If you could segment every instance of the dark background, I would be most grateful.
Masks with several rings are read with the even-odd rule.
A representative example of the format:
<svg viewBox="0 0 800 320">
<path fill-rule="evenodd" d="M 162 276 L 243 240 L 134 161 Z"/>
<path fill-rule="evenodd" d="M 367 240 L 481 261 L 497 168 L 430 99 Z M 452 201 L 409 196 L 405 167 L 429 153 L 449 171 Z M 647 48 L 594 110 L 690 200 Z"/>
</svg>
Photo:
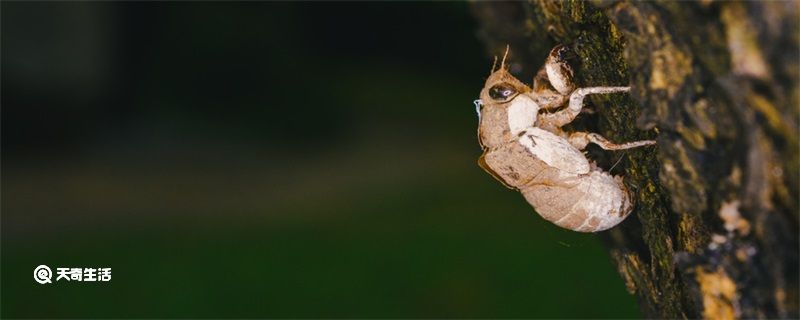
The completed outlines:
<svg viewBox="0 0 800 320">
<path fill-rule="evenodd" d="M 506 189 L 477 167 L 476 117 L 473 104 L 493 61 L 475 35 L 477 27 L 466 3 L 37 3 L 2 2 L 2 317 L 636 317 L 637 307 L 596 236 L 562 230 L 539 218 L 519 194 Z M 55 267 L 112 267 L 110 283 L 67 282 L 39 285 L 30 276 L 40 263 Z"/>
</svg>

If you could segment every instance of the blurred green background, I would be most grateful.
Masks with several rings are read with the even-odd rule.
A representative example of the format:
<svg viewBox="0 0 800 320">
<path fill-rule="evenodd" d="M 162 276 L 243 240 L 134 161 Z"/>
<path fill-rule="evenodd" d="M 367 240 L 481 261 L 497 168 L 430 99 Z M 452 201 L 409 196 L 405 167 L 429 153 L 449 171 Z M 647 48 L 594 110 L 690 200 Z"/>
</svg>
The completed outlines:
<svg viewBox="0 0 800 320">
<path fill-rule="evenodd" d="M 493 61 L 476 37 L 477 26 L 466 3 L 206 3 L 2 2 L 2 318 L 341 317 L 540 317 L 557 318 L 638 317 L 638 310 L 597 236 L 564 231 L 539 218 L 519 194 L 505 188 L 477 167 L 476 117 L 473 104 Z M 110 283 L 64 282 L 40 285 L 30 277 L 40 263 L 55 267 L 111 267 Z"/>
</svg>

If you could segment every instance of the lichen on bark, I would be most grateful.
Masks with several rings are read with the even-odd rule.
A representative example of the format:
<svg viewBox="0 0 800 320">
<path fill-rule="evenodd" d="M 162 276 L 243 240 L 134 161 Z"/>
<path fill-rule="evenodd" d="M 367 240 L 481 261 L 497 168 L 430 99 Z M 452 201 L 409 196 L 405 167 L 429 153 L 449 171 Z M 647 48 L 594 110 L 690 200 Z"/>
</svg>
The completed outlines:
<svg viewBox="0 0 800 320">
<path fill-rule="evenodd" d="M 659 147 L 612 153 L 608 156 L 593 154 L 600 164 L 608 166 L 622 158 L 612 173 L 622 175 L 637 201 L 634 217 L 600 236 L 605 242 L 630 292 L 639 296 L 642 311 L 646 317 L 688 318 L 734 316 L 740 318 L 798 318 L 798 178 L 800 171 L 797 119 L 800 111 L 797 2 L 694 2 L 540 1 L 532 2 L 475 2 L 471 9 L 481 24 L 479 36 L 487 45 L 489 55 L 497 55 L 510 45 L 511 71 L 523 79 L 532 79 L 550 48 L 559 43 L 568 45 L 575 53 L 576 81 L 580 86 L 631 85 L 631 95 L 592 96 L 589 105 L 604 106 L 575 125 L 599 132 L 615 142 L 657 138 Z"/>
</svg>

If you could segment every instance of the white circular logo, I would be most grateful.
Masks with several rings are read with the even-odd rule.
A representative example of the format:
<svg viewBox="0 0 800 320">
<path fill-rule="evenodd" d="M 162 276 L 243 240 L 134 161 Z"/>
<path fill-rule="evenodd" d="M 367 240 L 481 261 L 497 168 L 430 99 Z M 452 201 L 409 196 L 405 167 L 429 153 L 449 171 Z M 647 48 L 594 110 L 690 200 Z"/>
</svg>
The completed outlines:
<svg viewBox="0 0 800 320">
<path fill-rule="evenodd" d="M 44 265 L 39 265 L 34 271 L 34 280 L 40 284 L 51 283 L 52 273 L 51 269 L 48 266 Z"/>
</svg>

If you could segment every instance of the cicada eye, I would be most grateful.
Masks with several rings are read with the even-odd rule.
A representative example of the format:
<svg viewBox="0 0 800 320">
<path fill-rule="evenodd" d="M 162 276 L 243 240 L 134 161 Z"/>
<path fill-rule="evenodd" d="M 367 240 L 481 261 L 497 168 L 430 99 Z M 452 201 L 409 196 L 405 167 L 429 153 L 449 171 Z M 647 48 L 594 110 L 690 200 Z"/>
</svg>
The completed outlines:
<svg viewBox="0 0 800 320">
<path fill-rule="evenodd" d="M 562 60 L 566 60 L 568 57 L 568 48 L 565 46 L 561 45 L 556 47 L 558 49 L 553 51 L 559 59 Z"/>
<path fill-rule="evenodd" d="M 489 89 L 489 96 L 493 99 L 500 102 L 509 100 L 517 94 L 516 89 L 506 84 L 499 84 L 494 86 Z"/>
</svg>

